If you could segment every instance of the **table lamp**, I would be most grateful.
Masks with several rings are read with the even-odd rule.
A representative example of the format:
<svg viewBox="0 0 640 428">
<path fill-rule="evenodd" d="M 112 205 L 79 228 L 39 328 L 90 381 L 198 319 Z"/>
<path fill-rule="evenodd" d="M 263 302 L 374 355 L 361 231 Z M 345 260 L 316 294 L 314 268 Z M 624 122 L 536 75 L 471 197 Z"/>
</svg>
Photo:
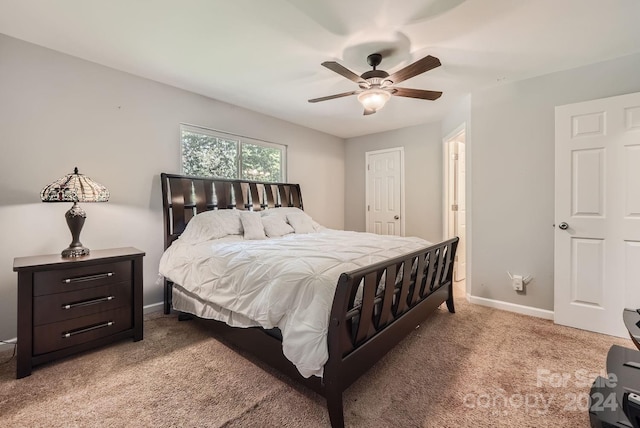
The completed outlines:
<svg viewBox="0 0 640 428">
<path fill-rule="evenodd" d="M 79 239 L 82 228 L 86 218 L 86 214 L 78 204 L 78 202 L 107 202 L 110 195 L 108 190 L 102 185 L 94 181 L 90 178 L 79 173 L 77 166 L 72 173 L 66 175 L 43 188 L 41 192 L 41 200 L 44 202 L 73 202 L 73 206 L 65 213 L 66 220 L 72 236 L 72 241 L 68 248 L 62 251 L 62 257 L 78 257 L 90 254 L 90 250 L 82 245 Z"/>
</svg>

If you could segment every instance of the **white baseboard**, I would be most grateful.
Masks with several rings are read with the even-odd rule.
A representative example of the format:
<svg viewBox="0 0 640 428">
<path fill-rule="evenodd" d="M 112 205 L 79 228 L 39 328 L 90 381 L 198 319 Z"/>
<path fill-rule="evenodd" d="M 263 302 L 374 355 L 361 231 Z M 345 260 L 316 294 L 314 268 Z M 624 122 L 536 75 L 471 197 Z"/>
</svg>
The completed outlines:
<svg viewBox="0 0 640 428">
<path fill-rule="evenodd" d="M 146 314 L 163 310 L 164 302 L 156 302 L 158 303 L 154 303 L 147 305 L 143 306 L 143 313 Z"/>
<path fill-rule="evenodd" d="M 508 311 L 530 316 L 551 320 L 554 320 L 554 312 L 537 308 L 501 301 L 468 295 L 468 299 L 470 303 Z"/>
<path fill-rule="evenodd" d="M 0 342 L 0 352 L 7 350 L 12 350 L 14 346 L 14 345 L 17 341 L 17 338 L 13 338 L 9 339 L 3 339 L 2 338 L 3 342 Z M 3 343 L 5 342 L 10 342 L 8 343 Z"/>
</svg>

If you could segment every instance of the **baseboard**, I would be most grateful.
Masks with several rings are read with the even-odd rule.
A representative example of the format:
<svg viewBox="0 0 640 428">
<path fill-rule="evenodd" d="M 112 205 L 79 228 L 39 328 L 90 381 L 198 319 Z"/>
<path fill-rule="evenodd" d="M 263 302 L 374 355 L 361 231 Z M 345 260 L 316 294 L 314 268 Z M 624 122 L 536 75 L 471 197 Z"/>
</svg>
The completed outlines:
<svg viewBox="0 0 640 428">
<path fill-rule="evenodd" d="M 154 303 L 147 305 L 143 306 L 143 313 L 146 314 L 163 310 L 164 302 L 156 302 L 158 303 Z"/>
<path fill-rule="evenodd" d="M 3 339 L 2 338 L 3 342 L 0 342 L 0 352 L 7 350 L 13 350 L 14 346 L 17 341 L 17 338 L 12 338 L 10 339 Z M 9 343 L 5 343 L 5 342 L 7 342 Z"/>
<path fill-rule="evenodd" d="M 474 296 L 469 296 L 468 299 L 470 303 L 508 311 L 530 316 L 551 320 L 554 320 L 554 312 L 537 308 L 501 301 L 490 299 Z"/>
</svg>

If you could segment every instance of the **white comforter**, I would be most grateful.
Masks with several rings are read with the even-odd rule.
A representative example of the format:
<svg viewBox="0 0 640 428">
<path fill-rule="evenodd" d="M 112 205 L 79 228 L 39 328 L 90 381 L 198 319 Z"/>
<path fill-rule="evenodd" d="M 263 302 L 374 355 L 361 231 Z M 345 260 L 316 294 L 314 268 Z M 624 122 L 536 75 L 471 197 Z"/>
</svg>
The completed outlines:
<svg viewBox="0 0 640 428">
<path fill-rule="evenodd" d="M 304 377 L 321 376 L 328 357 L 326 337 L 330 312 L 338 279 L 342 273 L 429 246 L 430 242 L 420 239 L 323 229 L 319 232 L 306 234 L 290 234 L 283 237 L 263 240 L 244 240 L 240 235 L 193 245 L 176 241 L 163 255 L 160 262 L 160 273 L 190 293 L 232 312 L 254 321 L 236 322 L 234 326 L 245 327 L 259 325 L 265 328 L 277 327 L 282 331 L 284 355 L 293 362 Z"/>
</svg>

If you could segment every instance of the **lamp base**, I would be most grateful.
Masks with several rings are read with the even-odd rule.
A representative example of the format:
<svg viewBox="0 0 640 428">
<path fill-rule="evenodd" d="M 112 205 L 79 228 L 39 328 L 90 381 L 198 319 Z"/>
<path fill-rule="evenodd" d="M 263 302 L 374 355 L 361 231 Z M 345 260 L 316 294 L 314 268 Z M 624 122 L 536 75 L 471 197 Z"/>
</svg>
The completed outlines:
<svg viewBox="0 0 640 428">
<path fill-rule="evenodd" d="M 75 201 L 73 205 L 65 214 L 66 220 L 72 236 L 72 241 L 68 248 L 62 251 L 61 256 L 65 258 L 79 257 L 89 255 L 90 251 L 89 249 L 83 246 L 79 239 L 80 233 L 85 222 L 86 214 Z"/>
<path fill-rule="evenodd" d="M 64 250 L 63 250 L 61 254 L 63 258 L 68 258 L 85 256 L 90 254 L 90 250 L 87 248 L 82 246 L 80 247 L 69 247 Z"/>
</svg>

